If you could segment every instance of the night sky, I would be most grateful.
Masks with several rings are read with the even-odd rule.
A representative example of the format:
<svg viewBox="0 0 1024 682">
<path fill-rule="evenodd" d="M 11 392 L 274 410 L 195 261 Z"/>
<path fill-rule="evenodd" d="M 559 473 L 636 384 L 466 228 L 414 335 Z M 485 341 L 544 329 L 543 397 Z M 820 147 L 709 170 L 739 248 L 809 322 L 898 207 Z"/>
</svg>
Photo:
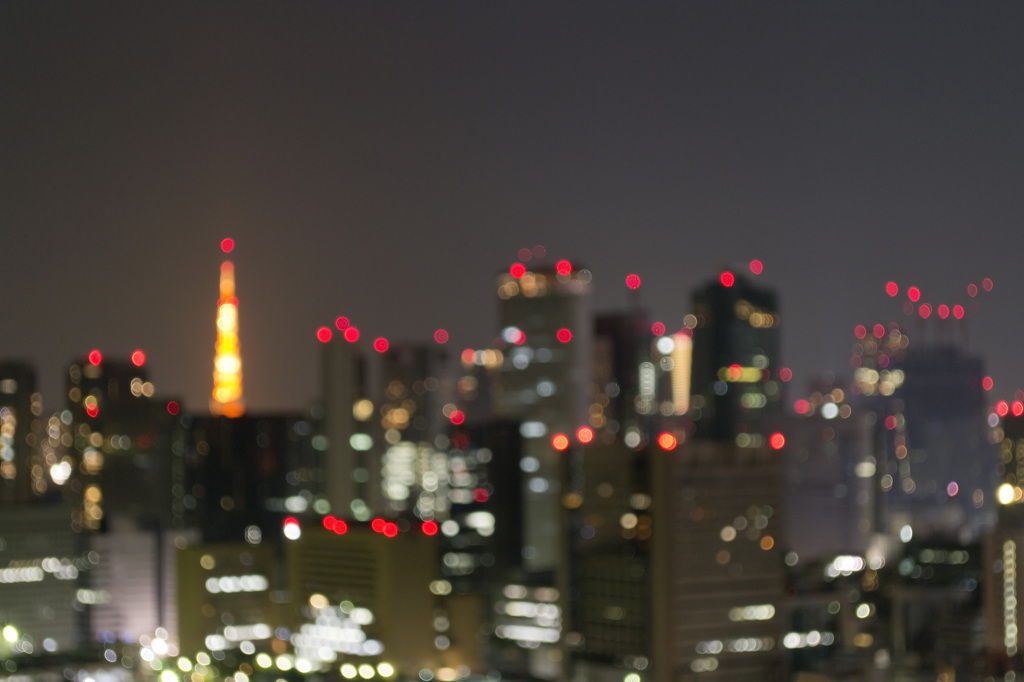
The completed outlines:
<svg viewBox="0 0 1024 682">
<path fill-rule="evenodd" d="M 1024 299 L 1024 4 L 1017 2 L 427 2 L 0 2 L 0 357 L 29 359 L 38 365 L 47 408 L 61 406 L 63 369 L 74 356 L 97 347 L 110 358 L 142 347 L 159 394 L 183 397 L 187 409 L 205 411 L 211 383 L 220 239 L 235 237 L 245 391 L 251 410 L 301 409 L 318 396 L 316 328 L 346 314 L 369 337 L 426 341 L 438 326 L 450 330 L 452 350 L 488 344 L 498 331 L 494 275 L 514 262 L 518 249 L 543 244 L 549 256 L 581 263 L 593 271 L 597 309 L 627 306 L 626 274 L 641 275 L 640 300 L 672 330 L 690 310 L 690 291 L 728 265 L 739 270 L 753 257 L 766 264 L 759 281 L 778 290 L 783 312 L 783 354 L 801 386 L 817 371 L 845 373 L 855 324 L 909 320 L 883 290 L 887 280 L 921 287 L 929 303 L 967 303 L 966 285 L 990 276 L 996 285 L 970 317 L 970 349 L 985 356 L 997 399 L 1024 387 L 1021 310 Z"/>
</svg>

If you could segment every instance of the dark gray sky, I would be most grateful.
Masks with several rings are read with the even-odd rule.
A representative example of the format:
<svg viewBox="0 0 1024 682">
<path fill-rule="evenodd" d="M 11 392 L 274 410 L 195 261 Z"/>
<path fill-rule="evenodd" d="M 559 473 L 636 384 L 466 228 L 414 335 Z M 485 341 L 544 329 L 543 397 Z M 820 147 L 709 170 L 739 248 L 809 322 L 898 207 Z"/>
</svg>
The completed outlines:
<svg viewBox="0 0 1024 682">
<path fill-rule="evenodd" d="M 643 277 L 642 300 L 671 330 L 689 310 L 689 291 L 725 265 L 764 260 L 763 282 L 778 289 L 784 314 L 784 357 L 801 383 L 816 371 L 845 371 L 853 325 L 906 318 L 882 290 L 887 280 L 920 286 L 931 303 L 967 301 L 966 284 L 991 276 L 996 286 L 971 317 L 971 349 L 985 356 L 1000 398 L 1024 386 L 1021 315 L 1024 236 L 1024 4 L 1017 2 L 402 2 L 18 2 L 0 3 L 0 356 L 29 358 L 39 366 L 48 407 L 58 407 L 63 367 L 74 356 L 97 346 L 110 356 L 144 349 L 159 393 L 182 395 L 188 409 L 204 409 L 211 383 L 219 240 L 235 237 L 246 396 L 253 409 L 301 408 L 318 394 L 316 327 L 346 314 L 369 336 L 425 340 L 440 325 L 450 330 L 455 348 L 486 345 L 496 332 L 494 274 L 514 261 L 518 249 L 543 243 L 551 256 L 583 262 L 594 272 L 597 308 L 621 308 L 628 301 L 622 279 L 632 271 Z"/>
</svg>

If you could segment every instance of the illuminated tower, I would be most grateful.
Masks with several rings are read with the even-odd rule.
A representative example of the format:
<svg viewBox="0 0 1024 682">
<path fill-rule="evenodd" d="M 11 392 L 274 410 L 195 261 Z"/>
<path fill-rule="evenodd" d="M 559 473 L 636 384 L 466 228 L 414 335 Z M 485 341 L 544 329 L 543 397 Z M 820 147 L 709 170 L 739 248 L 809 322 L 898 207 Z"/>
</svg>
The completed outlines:
<svg viewBox="0 0 1024 682">
<path fill-rule="evenodd" d="M 210 403 L 211 412 L 215 415 L 230 417 L 238 417 L 244 414 L 244 403 L 242 393 L 241 359 L 239 353 L 237 299 L 235 295 L 234 266 L 230 260 L 225 260 L 220 267 L 220 297 L 218 302 L 216 354 L 214 364 L 214 386 Z M 221 248 L 225 254 L 230 253 L 234 246 L 233 239 L 227 238 L 222 241 Z"/>
</svg>

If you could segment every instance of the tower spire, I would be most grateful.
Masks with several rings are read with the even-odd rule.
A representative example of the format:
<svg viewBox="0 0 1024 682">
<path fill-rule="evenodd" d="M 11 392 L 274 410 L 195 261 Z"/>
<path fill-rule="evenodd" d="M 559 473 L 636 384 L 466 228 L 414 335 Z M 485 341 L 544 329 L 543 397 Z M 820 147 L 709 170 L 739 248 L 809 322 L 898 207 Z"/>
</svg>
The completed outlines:
<svg viewBox="0 0 1024 682">
<path fill-rule="evenodd" d="M 225 258 L 220 267 L 220 295 L 216 322 L 217 330 L 217 338 L 213 377 L 214 382 L 210 407 L 212 414 L 230 417 L 242 416 L 245 409 L 242 394 L 242 384 L 241 361 L 239 350 L 237 299 L 235 295 L 234 264 Z M 234 241 L 228 237 L 221 242 L 221 249 L 226 254 L 230 253 L 234 247 Z"/>
</svg>

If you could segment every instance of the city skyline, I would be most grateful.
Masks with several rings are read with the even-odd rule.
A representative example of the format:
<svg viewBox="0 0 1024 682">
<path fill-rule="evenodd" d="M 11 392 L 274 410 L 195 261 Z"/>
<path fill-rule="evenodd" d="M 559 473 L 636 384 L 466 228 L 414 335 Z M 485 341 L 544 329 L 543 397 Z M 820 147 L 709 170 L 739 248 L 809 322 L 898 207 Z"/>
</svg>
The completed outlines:
<svg viewBox="0 0 1024 682">
<path fill-rule="evenodd" d="M 639 301 L 670 329 L 680 327 L 692 290 L 727 266 L 741 271 L 752 258 L 765 263 L 760 281 L 778 291 L 783 319 L 782 360 L 794 369 L 797 393 L 816 372 L 847 373 L 853 326 L 908 319 L 883 289 L 888 280 L 920 287 L 929 303 L 967 304 L 966 286 L 991 276 L 995 286 L 971 317 L 970 350 L 984 357 L 999 399 L 1024 386 L 1024 362 L 1014 350 L 1019 325 L 1006 321 L 1024 287 L 1013 247 L 1023 207 L 1018 190 L 1024 143 L 1015 116 L 1022 108 L 1020 49 L 1012 32 L 1024 10 L 1006 3 L 982 10 L 949 4 L 825 8 L 810 4 L 627 8 L 608 4 L 532 7 L 404 4 L 316 6 L 178 4 L 165 8 L 10 3 L 0 9 L 3 107 L 0 221 L 5 227 L 3 354 L 35 363 L 48 410 L 63 405 L 63 368 L 92 347 L 117 357 L 142 348 L 159 394 L 183 397 L 187 410 L 204 410 L 212 385 L 219 241 L 235 237 L 241 349 L 250 411 L 297 409 L 318 397 L 316 329 L 345 314 L 372 338 L 428 341 L 436 328 L 448 329 L 452 351 L 488 345 L 498 331 L 494 277 L 535 244 L 592 270 L 596 309 L 622 309 L 631 303 L 625 276 L 640 275 Z"/>
</svg>

